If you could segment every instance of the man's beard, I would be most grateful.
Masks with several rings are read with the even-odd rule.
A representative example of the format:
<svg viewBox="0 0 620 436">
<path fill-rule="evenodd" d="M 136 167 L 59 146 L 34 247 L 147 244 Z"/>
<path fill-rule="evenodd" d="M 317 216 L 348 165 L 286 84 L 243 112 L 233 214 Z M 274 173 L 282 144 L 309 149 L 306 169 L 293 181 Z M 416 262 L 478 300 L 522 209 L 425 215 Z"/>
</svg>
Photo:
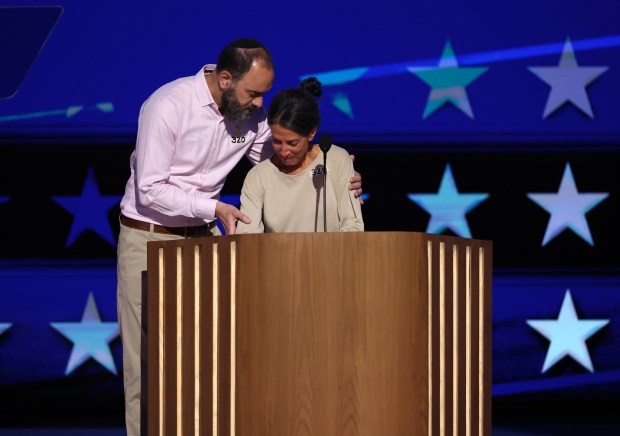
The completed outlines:
<svg viewBox="0 0 620 436">
<path fill-rule="evenodd" d="M 220 109 L 221 114 L 230 121 L 238 124 L 242 123 L 251 117 L 253 109 L 253 106 L 242 106 L 237 99 L 235 95 L 235 87 L 230 87 L 222 92 L 222 103 Z"/>
</svg>

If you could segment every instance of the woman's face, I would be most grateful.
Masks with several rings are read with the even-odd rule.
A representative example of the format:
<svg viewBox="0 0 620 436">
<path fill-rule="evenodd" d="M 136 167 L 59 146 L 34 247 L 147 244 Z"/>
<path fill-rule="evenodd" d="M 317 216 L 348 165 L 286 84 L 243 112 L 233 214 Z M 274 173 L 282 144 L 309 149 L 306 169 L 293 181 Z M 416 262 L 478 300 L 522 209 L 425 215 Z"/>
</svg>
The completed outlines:
<svg viewBox="0 0 620 436">
<path fill-rule="evenodd" d="M 316 129 L 308 136 L 302 136 L 277 124 L 271 125 L 272 143 L 275 153 L 281 162 L 283 167 L 294 169 L 301 167 L 309 150 L 309 144 L 313 139 L 316 133 Z"/>
</svg>

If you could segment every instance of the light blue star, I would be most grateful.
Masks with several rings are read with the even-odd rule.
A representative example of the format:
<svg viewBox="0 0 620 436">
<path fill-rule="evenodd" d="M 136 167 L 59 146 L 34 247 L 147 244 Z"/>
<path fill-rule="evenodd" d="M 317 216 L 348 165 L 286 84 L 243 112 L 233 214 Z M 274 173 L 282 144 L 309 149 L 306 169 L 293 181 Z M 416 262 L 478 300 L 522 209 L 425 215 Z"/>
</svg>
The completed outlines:
<svg viewBox="0 0 620 436">
<path fill-rule="evenodd" d="M 594 372 L 588 349 L 585 341 L 607 324 L 610 320 L 579 320 L 576 313 L 570 290 L 566 290 L 559 316 L 556 320 L 526 320 L 527 324 L 548 339 L 550 343 L 542 370 L 542 374 L 566 356 L 570 356 L 590 372 Z"/>
<path fill-rule="evenodd" d="M 579 67 L 577 62 L 572 44 L 568 37 L 564 45 L 560 61 L 558 67 L 529 67 L 528 69 L 551 87 L 550 92 L 543 115 L 543 119 L 547 117 L 563 105 L 568 102 L 572 103 L 591 118 L 594 117 L 592 110 L 585 88 L 606 71 L 609 67 Z"/>
<path fill-rule="evenodd" d="M 425 67 L 407 67 L 410 72 L 418 77 L 431 87 L 431 90 L 427 104 L 424 111 L 423 118 L 426 118 L 445 104 L 449 102 L 473 119 L 474 117 L 467 93 L 465 88 L 489 69 L 486 67 L 459 67 L 453 50 L 449 41 L 444 45 L 444 50 L 440 59 L 438 67 L 429 68 Z"/>
<path fill-rule="evenodd" d="M 439 190 L 436 194 L 407 194 L 409 199 L 420 206 L 431 215 L 430 219 L 426 232 L 431 233 L 440 233 L 447 229 L 451 230 L 457 235 L 462 237 L 471 238 L 471 233 L 465 215 L 490 196 L 488 193 L 482 193 L 460 194 L 457 189 L 451 170 L 449 163 L 446 166 Z"/>
<path fill-rule="evenodd" d="M 567 229 L 571 230 L 591 245 L 595 245 L 594 244 L 585 215 L 588 212 L 608 196 L 608 193 L 578 193 L 570 165 L 567 163 L 562 179 L 559 190 L 557 194 L 549 193 L 530 193 L 526 195 L 541 207 L 551 214 L 542 244 L 543 247 L 550 241 Z"/>
<path fill-rule="evenodd" d="M 109 209 L 118 204 L 121 198 L 120 196 L 101 196 L 92 168 L 89 168 L 88 174 L 84 184 L 81 196 L 56 196 L 51 198 L 74 215 L 74 220 L 66 243 L 66 247 L 70 246 L 78 237 L 82 232 L 89 229 L 93 230 L 112 245 L 116 246 L 116 241 L 111 228 L 108 218 L 108 213 Z"/>
<path fill-rule="evenodd" d="M 92 293 L 90 293 L 88 299 L 82 318 L 81 322 L 73 323 L 50 323 L 51 326 L 74 343 L 65 373 L 65 375 L 69 375 L 77 368 L 87 361 L 91 357 L 101 364 L 112 373 L 117 374 L 115 364 L 108 344 L 119 335 L 119 328 L 117 322 L 102 322 Z"/>
<path fill-rule="evenodd" d="M 1 335 L 13 325 L 10 323 L 0 323 L 0 335 Z"/>
</svg>

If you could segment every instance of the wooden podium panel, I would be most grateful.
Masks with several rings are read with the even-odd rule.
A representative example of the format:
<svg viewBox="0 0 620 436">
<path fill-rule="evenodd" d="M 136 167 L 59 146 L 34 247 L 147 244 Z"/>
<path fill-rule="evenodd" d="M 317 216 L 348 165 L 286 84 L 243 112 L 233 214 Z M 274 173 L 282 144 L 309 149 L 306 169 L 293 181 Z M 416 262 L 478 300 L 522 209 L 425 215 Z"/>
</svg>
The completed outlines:
<svg viewBox="0 0 620 436">
<path fill-rule="evenodd" d="M 311 233 L 244 235 L 148 243 L 148 435 L 490 435 L 491 279 L 491 242 L 417 233 L 367 232 L 363 233 Z"/>
</svg>

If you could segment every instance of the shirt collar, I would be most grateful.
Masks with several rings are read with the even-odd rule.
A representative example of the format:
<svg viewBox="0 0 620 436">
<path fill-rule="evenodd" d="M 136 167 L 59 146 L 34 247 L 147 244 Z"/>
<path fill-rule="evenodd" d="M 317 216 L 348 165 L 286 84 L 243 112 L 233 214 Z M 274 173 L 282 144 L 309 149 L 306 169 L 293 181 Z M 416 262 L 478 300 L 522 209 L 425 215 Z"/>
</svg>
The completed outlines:
<svg viewBox="0 0 620 436">
<path fill-rule="evenodd" d="M 197 74 L 194 77 L 194 85 L 196 89 L 197 95 L 201 106 L 210 106 L 217 109 L 217 106 L 211 94 L 205 79 L 205 71 L 214 71 L 216 66 L 215 64 L 207 64 L 199 70 Z"/>
</svg>

